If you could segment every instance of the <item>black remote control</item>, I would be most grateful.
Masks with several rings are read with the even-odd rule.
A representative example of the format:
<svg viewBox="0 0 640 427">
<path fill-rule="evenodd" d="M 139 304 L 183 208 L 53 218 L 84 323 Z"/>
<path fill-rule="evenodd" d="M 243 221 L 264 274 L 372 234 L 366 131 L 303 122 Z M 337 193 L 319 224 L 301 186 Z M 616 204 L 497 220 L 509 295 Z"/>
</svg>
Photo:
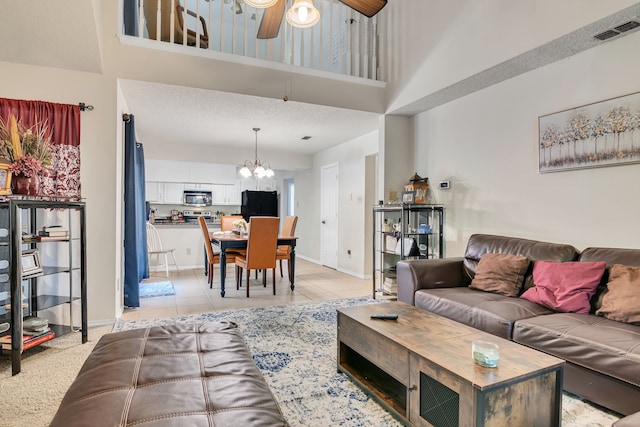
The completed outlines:
<svg viewBox="0 0 640 427">
<path fill-rule="evenodd" d="M 388 320 L 397 320 L 398 316 L 397 314 L 373 314 L 369 317 L 371 317 L 371 319 Z"/>
</svg>

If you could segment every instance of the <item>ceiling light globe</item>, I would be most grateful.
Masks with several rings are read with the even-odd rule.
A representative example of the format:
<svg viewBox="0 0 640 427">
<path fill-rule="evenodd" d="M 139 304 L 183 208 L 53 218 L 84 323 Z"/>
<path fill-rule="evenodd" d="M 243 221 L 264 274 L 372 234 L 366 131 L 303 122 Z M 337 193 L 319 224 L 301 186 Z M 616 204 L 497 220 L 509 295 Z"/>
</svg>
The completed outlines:
<svg viewBox="0 0 640 427">
<path fill-rule="evenodd" d="M 274 171 L 270 168 L 265 171 L 265 176 L 269 178 L 273 177 L 275 175 Z"/>
<path fill-rule="evenodd" d="M 256 8 L 268 8 L 275 5 L 278 1 L 279 0 L 244 0 L 244 3 L 249 6 Z"/>
<path fill-rule="evenodd" d="M 254 171 L 254 175 L 259 178 L 260 178 L 264 177 L 266 172 L 264 168 L 260 164 Z"/>
<path fill-rule="evenodd" d="M 245 166 L 241 168 L 239 172 L 241 176 L 245 177 L 246 178 L 250 177 L 252 174 L 250 170 Z"/>
<path fill-rule="evenodd" d="M 308 28 L 313 26 L 319 22 L 320 18 L 320 12 L 314 5 L 312 0 L 294 0 L 292 7 L 286 12 L 286 19 L 289 24 L 297 28 Z"/>
</svg>

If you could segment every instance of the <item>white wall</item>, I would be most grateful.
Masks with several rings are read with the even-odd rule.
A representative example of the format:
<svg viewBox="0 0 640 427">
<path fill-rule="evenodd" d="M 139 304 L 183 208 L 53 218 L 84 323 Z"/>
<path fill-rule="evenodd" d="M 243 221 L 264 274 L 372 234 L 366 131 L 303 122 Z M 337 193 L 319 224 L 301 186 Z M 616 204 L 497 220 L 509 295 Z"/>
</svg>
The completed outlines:
<svg viewBox="0 0 640 427">
<path fill-rule="evenodd" d="M 638 76 L 640 57 L 636 54 L 640 45 L 640 31 L 579 54 L 504 82 L 416 116 L 414 121 L 416 148 L 414 154 L 416 168 L 426 168 L 431 183 L 450 178 L 452 187 L 450 191 L 430 190 L 437 201 L 444 203 L 446 209 L 445 234 L 447 256 L 458 256 L 462 254 L 470 234 L 479 232 L 500 234 L 572 244 L 580 249 L 590 246 L 637 247 L 640 234 L 640 200 L 636 189 L 640 173 L 640 164 L 544 174 L 538 173 L 538 116 L 640 91 Z"/>
<path fill-rule="evenodd" d="M 371 215 L 371 207 L 365 204 L 367 188 L 376 184 L 365 180 L 366 156 L 378 153 L 378 132 L 376 131 L 314 155 L 313 169 L 294 173 L 296 197 L 296 213 L 299 217 L 296 234 L 301 237 L 297 244 L 296 253 L 315 262 L 320 262 L 321 234 L 320 199 L 321 181 L 320 176 L 322 166 L 338 162 L 339 183 L 338 194 L 339 201 L 338 224 L 339 243 L 338 254 L 338 270 L 362 277 L 371 273 L 365 270 L 365 251 L 371 250 L 365 244 L 366 225 L 364 219 L 366 215 Z M 351 255 L 347 255 L 347 250 L 351 250 Z"/>
<path fill-rule="evenodd" d="M 535 0 L 524 1 L 502 0 L 403 0 L 389 3 L 384 10 L 394 29 L 393 36 L 386 39 L 385 49 L 390 55 L 385 76 L 388 82 L 386 94 L 387 111 L 392 111 L 420 98 L 442 89 L 527 51 L 531 50 L 638 2 L 634 0 Z"/>
<path fill-rule="evenodd" d="M 45 100 L 49 102 L 72 104 L 84 102 L 95 106 L 95 110 L 81 113 L 81 193 L 87 204 L 86 213 L 88 296 L 89 320 L 116 319 L 116 278 L 120 268 L 116 260 L 116 215 L 118 199 L 117 194 L 116 134 L 118 127 L 116 120 L 116 103 L 117 93 L 115 80 L 106 78 L 102 75 L 51 68 L 0 62 L 1 77 L 0 82 L 0 97 L 34 100 Z"/>
</svg>

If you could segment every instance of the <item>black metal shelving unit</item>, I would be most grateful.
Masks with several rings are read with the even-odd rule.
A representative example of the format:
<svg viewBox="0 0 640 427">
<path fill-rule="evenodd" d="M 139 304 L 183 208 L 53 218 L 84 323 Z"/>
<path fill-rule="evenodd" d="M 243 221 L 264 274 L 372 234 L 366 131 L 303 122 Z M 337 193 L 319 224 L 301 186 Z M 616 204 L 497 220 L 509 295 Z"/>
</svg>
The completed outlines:
<svg viewBox="0 0 640 427">
<path fill-rule="evenodd" d="M 402 259 L 444 258 L 444 248 L 443 232 L 444 224 L 444 209 L 442 205 L 426 204 L 395 204 L 374 206 L 373 211 L 374 234 L 373 239 L 373 298 L 382 298 L 393 299 L 397 298 L 396 281 L 396 263 Z"/>
<path fill-rule="evenodd" d="M 54 197 L 17 197 L 9 196 L 0 201 L 0 296 L 5 298 L 0 304 L 4 309 L 0 314 L 0 323 L 9 322 L 10 328 L 4 335 L 11 335 L 11 349 L 2 351 L 11 355 L 13 376 L 20 372 L 23 347 L 23 319 L 28 316 L 47 317 L 51 329 L 56 337 L 72 332 L 81 332 L 82 344 L 88 341 L 87 312 L 86 247 L 85 226 L 85 202 L 62 200 Z M 44 241 L 22 237 L 35 234 L 47 224 L 47 212 L 57 212 L 56 218 L 65 224 L 69 232 L 68 237 Z M 36 251 L 39 264 L 36 269 L 24 270 L 23 255 Z"/>
</svg>

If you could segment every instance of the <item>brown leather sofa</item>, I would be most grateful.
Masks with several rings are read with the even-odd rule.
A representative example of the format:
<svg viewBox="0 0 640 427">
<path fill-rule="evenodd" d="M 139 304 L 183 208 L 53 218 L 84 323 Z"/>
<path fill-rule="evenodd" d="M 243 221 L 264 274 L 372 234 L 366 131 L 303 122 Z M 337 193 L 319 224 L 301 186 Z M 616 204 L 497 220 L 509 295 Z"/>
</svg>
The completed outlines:
<svg viewBox="0 0 640 427">
<path fill-rule="evenodd" d="M 566 360 L 563 389 L 625 415 L 640 411 L 640 326 L 611 320 L 594 314 L 600 304 L 608 279 L 608 270 L 614 263 L 640 267 L 640 249 L 588 248 L 580 253 L 572 246 L 503 236 L 476 234 L 470 237 L 464 257 L 439 259 L 399 261 L 397 267 L 398 300 L 550 354 Z M 591 302 L 591 314 L 559 313 L 527 300 L 469 288 L 481 257 L 489 252 L 524 256 L 533 261 L 546 260 L 559 262 L 576 261 L 606 261 L 607 269 Z M 533 285 L 531 264 L 524 278 L 523 292 Z"/>
<path fill-rule="evenodd" d="M 189 324 L 155 327 L 112 333 L 102 337 L 86 361 L 65 396 L 51 424 L 52 427 L 150 425 L 158 427 L 181 426 L 288 426 L 275 399 L 256 365 L 236 325 L 231 322 Z"/>
</svg>

